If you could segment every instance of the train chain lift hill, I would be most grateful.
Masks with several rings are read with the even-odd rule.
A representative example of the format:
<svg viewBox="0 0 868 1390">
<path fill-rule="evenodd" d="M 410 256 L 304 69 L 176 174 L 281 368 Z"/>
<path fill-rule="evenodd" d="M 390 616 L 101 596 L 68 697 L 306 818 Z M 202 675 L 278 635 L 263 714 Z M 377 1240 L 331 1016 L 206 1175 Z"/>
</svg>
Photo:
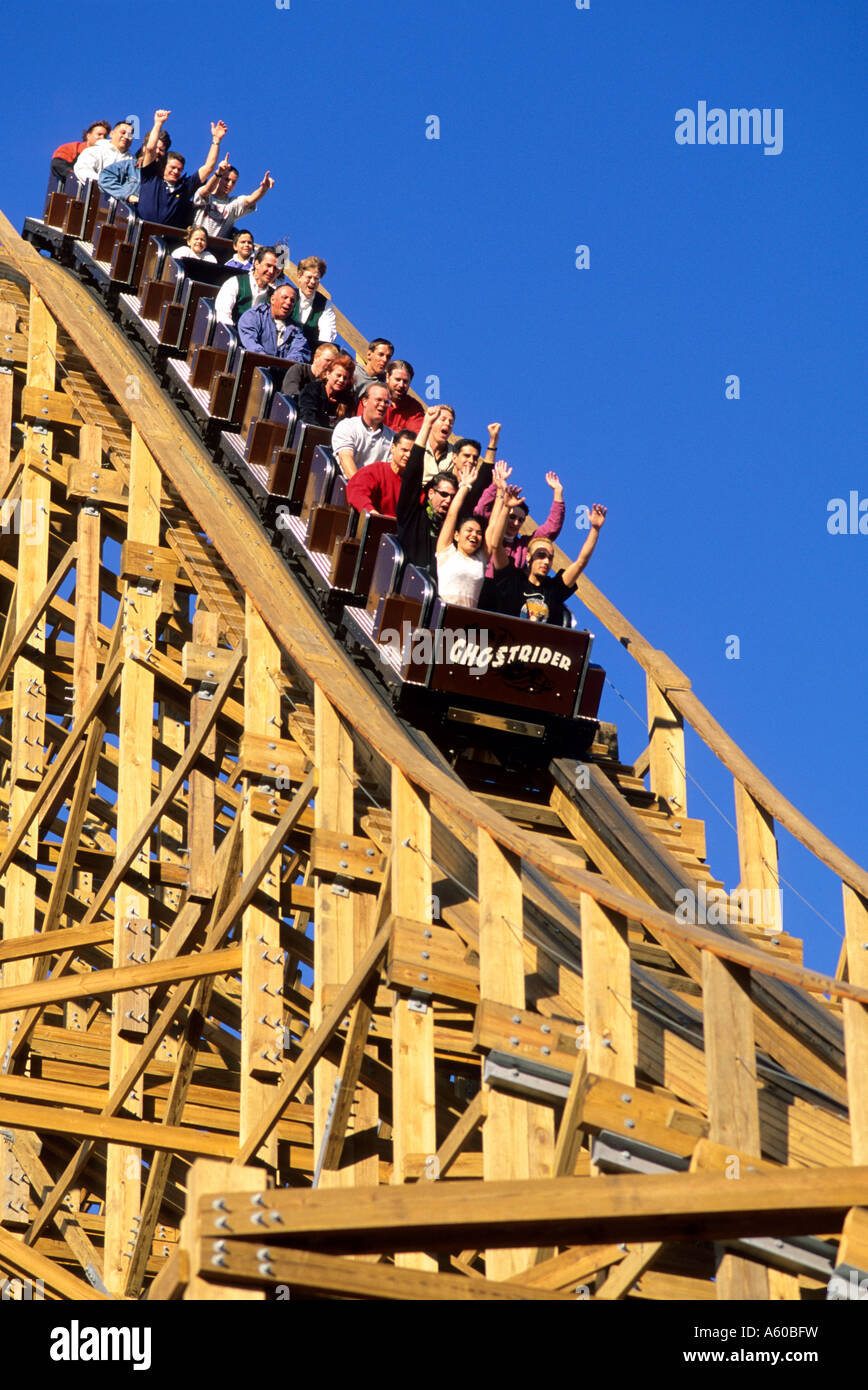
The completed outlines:
<svg viewBox="0 0 868 1390">
<path fill-rule="evenodd" d="M 431 720 L 420 730 L 334 636 L 329 579 L 347 542 L 344 575 L 355 583 L 364 539 L 316 508 L 342 510 L 322 454 L 317 493 L 270 492 L 308 510 L 291 568 L 281 558 L 265 476 L 257 510 L 224 471 L 229 453 L 298 474 L 303 447 L 294 423 L 275 414 L 257 367 L 199 339 L 210 296 L 173 275 L 170 295 L 154 290 L 168 343 L 151 344 L 151 365 L 110 314 L 164 283 L 159 228 L 143 235 L 114 209 L 51 190 L 45 217 L 26 224 L 43 258 L 0 217 L 0 457 L 7 522 L 0 537 L 3 887 L 0 1004 L 0 1275 L 56 1299 L 345 1297 L 463 1299 L 814 1299 L 858 1295 L 868 1271 L 868 874 L 821 835 L 750 763 L 694 696 L 687 678 L 584 579 L 580 598 L 647 672 L 649 744 L 632 765 L 619 762 L 617 732 L 580 708 L 572 750 L 563 725 L 525 713 L 542 755 L 509 760 L 495 720 Z M 800 944 L 783 930 L 775 828 L 791 833 L 843 882 L 845 947 L 834 979 L 803 967 Z M 703 822 L 687 816 L 684 722 L 712 748 L 734 777 L 741 883 L 728 895 L 706 865 Z M 209 368 L 219 366 L 201 410 L 199 434 L 162 387 Z M 685 893 L 726 900 L 726 926 L 687 925 L 673 911 Z M 364 339 L 339 315 L 340 334 L 358 351 Z M 775 921 L 749 919 L 763 900 L 775 902 Z M 331 549 L 310 548 L 314 523 Z"/>
</svg>

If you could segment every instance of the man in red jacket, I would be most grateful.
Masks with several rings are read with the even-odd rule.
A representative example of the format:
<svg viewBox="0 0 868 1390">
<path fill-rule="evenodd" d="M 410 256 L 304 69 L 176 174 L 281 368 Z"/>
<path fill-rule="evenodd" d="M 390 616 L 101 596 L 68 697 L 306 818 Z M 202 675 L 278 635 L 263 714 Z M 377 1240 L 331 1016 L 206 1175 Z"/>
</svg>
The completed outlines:
<svg viewBox="0 0 868 1390">
<path fill-rule="evenodd" d="M 404 429 L 398 432 L 392 442 L 390 458 L 369 464 L 358 470 L 347 483 L 346 496 L 348 504 L 359 511 L 366 511 L 394 517 L 397 513 L 397 502 L 400 494 L 401 478 L 416 437 L 412 430 Z"/>
<path fill-rule="evenodd" d="M 71 174 L 75 161 L 82 150 L 94 145 L 99 141 L 107 138 L 112 127 L 109 121 L 99 120 L 92 123 L 83 131 L 81 140 L 69 142 L 58 147 L 53 153 L 51 165 L 51 172 L 59 177 L 66 177 Z"/>
</svg>

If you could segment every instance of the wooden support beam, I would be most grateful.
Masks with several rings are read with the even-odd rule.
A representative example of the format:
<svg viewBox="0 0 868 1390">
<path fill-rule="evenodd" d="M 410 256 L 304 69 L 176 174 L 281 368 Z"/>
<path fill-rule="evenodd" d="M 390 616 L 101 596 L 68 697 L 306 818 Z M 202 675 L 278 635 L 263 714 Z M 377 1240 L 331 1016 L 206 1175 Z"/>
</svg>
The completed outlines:
<svg viewBox="0 0 868 1390">
<path fill-rule="evenodd" d="M 288 1288 L 290 1297 L 315 1295 L 359 1299 L 431 1301 L 505 1301 L 521 1300 L 574 1301 L 571 1295 L 541 1288 L 469 1278 L 458 1275 L 399 1269 L 380 1263 L 370 1264 L 342 1257 L 301 1250 L 288 1250 L 281 1245 L 267 1244 L 259 1248 L 267 1252 L 267 1260 L 259 1258 L 249 1243 L 231 1240 L 220 1243 L 207 1239 L 201 1242 L 199 1276 L 204 1292 L 199 1296 L 214 1297 L 223 1280 L 272 1289 L 282 1285 Z"/>
<path fill-rule="evenodd" d="M 495 1183 L 480 1181 L 383 1186 L 366 1194 L 362 1203 L 357 1192 L 278 1190 L 263 1193 L 265 1215 L 280 1213 L 282 1237 L 299 1245 L 335 1253 L 345 1251 L 453 1250 L 497 1246 L 634 1242 L 685 1238 L 703 1240 L 838 1232 L 850 1207 L 868 1205 L 868 1167 L 789 1169 L 739 1182 L 717 1174 L 684 1173 L 551 1179 Z M 221 1211 L 200 1207 L 202 1237 L 221 1235 L 214 1218 L 225 1217 L 233 1236 L 259 1237 L 262 1228 L 250 1219 L 256 1210 L 226 1190 Z"/>
<path fill-rule="evenodd" d="M 187 1213 L 182 1223 L 180 1247 L 189 1262 L 190 1278 L 183 1295 L 185 1300 L 212 1299 L 238 1301 L 263 1301 L 265 1294 L 261 1291 L 240 1285 L 232 1286 L 224 1284 L 217 1286 L 204 1278 L 205 1268 L 219 1268 L 220 1258 L 212 1250 L 203 1258 L 197 1220 L 198 1204 L 210 1194 L 220 1192 L 230 1178 L 228 1166 L 220 1163 L 198 1160 L 189 1173 L 187 1193 L 188 1199 Z M 257 1168 L 234 1166 L 231 1172 L 231 1181 L 241 1192 L 250 1193 L 258 1191 L 262 1185 L 262 1170 Z"/>
<path fill-rule="evenodd" d="M 341 835 L 338 845 L 351 843 L 354 829 L 353 787 L 353 749 L 349 728 L 317 685 L 314 692 L 315 751 L 319 782 L 315 805 L 315 834 Z M 314 862 L 314 971 L 311 1025 L 317 1028 L 324 1014 L 326 989 L 343 984 L 351 976 L 355 962 L 354 902 L 343 876 L 318 871 Z M 322 1152 L 330 1117 L 334 1126 L 334 1108 L 340 1096 L 346 1106 L 346 1086 L 336 1067 L 326 1059 L 317 1068 L 313 1076 L 315 1121 L 314 1146 L 318 1155 Z M 319 1184 L 324 1187 L 353 1185 L 353 1171 L 335 1167 L 336 1143 L 324 1152 Z M 362 1033 L 362 1053 L 370 1015 L 370 1005 L 363 997 L 355 1004 L 351 1027 L 355 1049 Z M 347 1120 L 346 1111 L 339 1119 Z"/>
<path fill-rule="evenodd" d="M 256 892 L 262 875 L 307 806 L 316 778 L 311 774 L 294 797 L 256 863 L 237 889 L 231 901 L 207 934 L 203 946 L 203 953 L 218 949 Z M 179 1017 L 195 987 L 195 982 L 188 981 L 181 984 L 153 1024 L 122 1079 L 113 1089 L 103 1110 L 104 1116 L 112 1115 L 125 1101 L 127 1095 Z M 83 1170 L 92 1150 L 92 1143 L 85 1141 L 71 1158 L 50 1197 L 44 1201 L 27 1234 L 28 1243 L 33 1243 L 57 1210 L 69 1186 Z M 232 841 L 226 841 L 226 859 L 218 865 L 218 873 L 231 862 Z"/>
<path fill-rule="evenodd" d="M 845 999 L 843 1007 L 852 1156 L 853 1164 L 868 1164 L 868 1005 Z M 848 972 L 850 983 L 868 989 L 868 901 L 845 884 L 843 890 Z"/>
<path fill-rule="evenodd" d="M 190 896 L 209 899 L 213 891 L 215 800 L 214 772 L 206 768 L 216 757 L 216 733 L 213 728 L 201 750 L 204 766 L 191 772 L 189 786 L 188 830 Z M 202 644 L 208 650 L 216 652 L 219 638 L 218 614 L 208 611 L 199 602 L 193 620 L 193 642 Z M 191 691 L 190 704 L 190 737 L 194 738 L 204 721 L 208 701 L 201 699 L 201 690 Z M 227 661 L 232 654 L 228 651 L 222 654 Z"/>
<path fill-rule="evenodd" d="M 755 1047 L 749 974 L 704 953 L 703 958 L 703 1022 L 709 1103 L 710 1139 L 719 1144 L 730 1144 L 738 1151 L 759 1156 L 761 1152 Z M 719 1250 L 716 1288 L 718 1300 L 768 1299 L 769 1293 L 766 1272 L 756 1263 Z"/>
<path fill-rule="evenodd" d="M 434 1055 L 434 1016 L 431 998 L 421 994 L 415 999 L 396 994 L 392 1012 L 393 1066 L 393 1183 L 405 1183 L 405 1158 L 411 1154 L 436 1155 L 436 1097 Z M 422 923 L 431 923 L 431 820 L 427 796 L 419 792 L 397 768 L 393 767 L 391 783 L 392 835 L 392 908 L 396 916 L 408 917 Z M 399 1256 L 400 1267 L 431 1271 L 437 1266 L 420 1250 Z"/>
<path fill-rule="evenodd" d="M 241 1142 L 254 1130 L 268 1107 L 281 1073 L 283 1058 L 283 955 L 280 943 L 279 907 L 281 859 L 278 854 L 263 875 L 256 903 L 246 908 L 242 931 L 244 954 L 241 1009 L 242 1058 L 241 1073 Z M 280 670 L 280 651 L 248 596 L 245 611 L 247 654 L 244 687 L 245 731 L 263 736 L 280 736 L 281 705 L 277 680 Z M 247 775 L 242 809 L 243 867 L 247 873 L 269 839 L 269 822 L 257 812 L 253 796 L 259 781 Z M 258 1157 L 274 1169 L 277 1162 L 277 1136 L 273 1135 Z"/>
<path fill-rule="evenodd" d="M 582 894 L 580 907 L 581 915 L 582 962 L 585 995 L 584 1024 L 588 1070 L 595 1074 L 631 1085 L 635 1083 L 635 1072 L 630 960 L 626 919 L 600 906 L 589 894 Z"/>
<path fill-rule="evenodd" d="M 647 675 L 647 703 L 649 738 L 649 762 L 651 791 L 666 805 L 667 809 L 681 816 L 687 816 L 686 766 L 683 718 L 671 704 L 655 680 Z"/>
<path fill-rule="evenodd" d="M 773 818 L 754 798 L 737 779 L 734 786 L 741 882 L 739 888 L 748 892 L 748 903 L 761 904 L 759 925 L 771 935 L 783 931 L 783 926 L 777 845 Z M 756 920 L 755 907 L 751 919 Z"/>
<path fill-rule="evenodd" d="M 0 1228 L 0 1260 L 33 1283 L 40 1281 L 59 1298 L 87 1302 L 107 1302 L 106 1296 L 59 1265 L 53 1260 L 33 1250 L 16 1237 Z"/>
</svg>

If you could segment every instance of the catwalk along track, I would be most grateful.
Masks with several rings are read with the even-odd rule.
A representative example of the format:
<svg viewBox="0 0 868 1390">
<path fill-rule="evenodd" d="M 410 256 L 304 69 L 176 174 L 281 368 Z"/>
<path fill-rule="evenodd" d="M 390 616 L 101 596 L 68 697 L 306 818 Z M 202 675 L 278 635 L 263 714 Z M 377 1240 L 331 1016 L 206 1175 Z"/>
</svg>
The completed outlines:
<svg viewBox="0 0 868 1390">
<path fill-rule="evenodd" d="M 84 224 L 63 232 L 65 265 L 39 255 L 0 217 L 0 465 L 6 524 L 0 537 L 3 929 L 0 944 L 0 1271 L 11 1287 L 59 1299 L 346 1297 L 368 1299 L 820 1299 L 857 1286 L 868 1265 L 868 875 L 818 832 L 750 763 L 694 695 L 687 678 L 584 579 L 578 591 L 588 610 L 628 648 L 648 676 L 648 743 L 631 764 L 619 760 L 617 730 L 594 719 L 570 750 L 556 724 L 502 741 L 494 718 L 411 724 L 399 698 L 353 659 L 317 606 L 322 589 L 303 562 L 287 567 L 267 507 L 254 509 L 224 472 L 227 440 L 266 415 L 198 433 L 102 302 L 70 267 L 96 250 Z M 795 835 L 843 884 L 846 945 L 834 979 L 802 966 L 800 943 L 786 933 L 777 872 L 776 830 Z M 688 722 L 734 775 L 741 882 L 728 892 L 706 865 L 704 823 L 688 816 L 683 727 Z M 688 897 L 725 906 L 722 925 L 690 925 L 675 911 Z M 552 758 L 511 755 L 514 744 L 552 734 Z M 343 319 L 340 334 L 358 350 L 363 338 Z"/>
</svg>

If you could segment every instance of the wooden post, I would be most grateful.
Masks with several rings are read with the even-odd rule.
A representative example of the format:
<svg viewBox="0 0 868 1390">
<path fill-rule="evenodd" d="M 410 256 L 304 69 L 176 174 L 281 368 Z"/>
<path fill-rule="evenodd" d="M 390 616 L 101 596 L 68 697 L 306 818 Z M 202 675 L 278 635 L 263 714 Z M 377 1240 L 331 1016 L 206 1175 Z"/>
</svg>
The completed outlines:
<svg viewBox="0 0 868 1390">
<path fill-rule="evenodd" d="M 687 813 L 686 770 L 683 719 L 654 680 L 649 674 L 646 679 L 649 735 L 649 763 L 651 791 L 666 804 L 667 809 L 684 817 Z"/>
<path fill-rule="evenodd" d="M 852 1161 L 855 1165 L 868 1165 L 868 1007 L 856 1001 L 843 1000 L 847 1082 L 850 1118 Z M 844 883 L 843 892 L 849 982 L 864 988 L 868 987 L 868 902 Z"/>
<path fill-rule="evenodd" d="M 500 847 L 487 832 L 480 830 L 478 836 L 480 996 L 482 1000 L 504 1004 L 523 1011 L 526 1005 L 520 860 Z M 495 1181 L 531 1177 L 529 1107 L 523 1100 L 493 1089 L 487 1095 L 487 1117 L 483 1132 L 483 1173 L 486 1180 Z M 506 1281 L 528 1264 L 528 1254 L 520 1249 L 486 1250 L 486 1278 Z"/>
<path fill-rule="evenodd" d="M 79 506 L 77 522 L 78 556 L 76 566 L 75 612 L 72 707 L 74 718 L 79 718 L 97 683 L 97 633 L 99 622 L 101 522 L 98 504 L 83 502 Z M 79 433 L 79 459 L 91 473 L 100 471 L 102 456 L 102 431 L 98 426 L 83 425 Z M 92 901 L 93 874 L 86 870 L 77 870 L 73 872 L 72 887 L 74 895 L 87 905 Z M 87 1012 L 79 1002 L 73 1001 L 65 1006 L 67 1027 L 83 1028 Z"/>
<path fill-rule="evenodd" d="M 118 763 L 117 830 L 118 853 L 122 851 L 150 807 L 153 739 L 154 675 L 147 665 L 147 655 L 155 644 L 159 597 L 148 582 L 126 579 L 122 585 L 124 663 L 121 681 Z M 112 1143 L 108 1146 L 105 1255 L 105 1283 L 110 1292 L 120 1296 L 125 1286 L 128 1267 L 135 1241 L 135 1225 L 140 1216 L 141 1176 L 141 1149 Z M 152 546 L 159 545 L 160 472 L 135 428 L 131 440 L 128 521 L 127 539 Z M 129 866 L 142 888 L 121 882 L 115 895 L 114 967 L 126 966 L 131 919 L 146 925 L 150 919 L 150 906 L 146 886 L 150 876 L 149 843 L 147 839 Z M 134 995 L 124 993 L 114 996 L 111 1021 L 110 1087 L 116 1086 L 137 1051 Z M 133 1090 L 125 1103 L 128 1113 L 142 1115 L 142 1087 Z M 150 955 L 146 935 L 137 954 Z"/>
<path fill-rule="evenodd" d="M 783 928 L 778 866 L 778 852 L 773 818 L 754 799 L 741 783 L 735 780 L 734 785 L 741 881 L 739 891 L 747 893 L 751 921 L 762 925 L 770 935 L 781 932 Z"/>
<path fill-rule="evenodd" d="M 404 1183 L 405 1157 L 411 1153 L 433 1155 L 437 1154 L 434 1049 L 434 1019 L 432 1002 L 421 997 L 417 1001 L 396 995 L 392 1010 L 393 1056 L 393 1184 Z M 420 793 L 396 767 L 392 767 L 392 913 L 426 923 L 431 922 L 431 823 L 427 795 Z M 435 1270 L 437 1263 L 424 1253 L 397 1254 L 395 1263 L 405 1268 Z"/>
<path fill-rule="evenodd" d="M 281 856 L 277 855 L 261 881 L 257 898 L 274 904 L 270 909 L 255 904 L 246 909 L 243 920 L 242 1029 L 240 1139 L 243 1143 L 273 1099 L 274 1087 L 281 1075 L 283 1058 L 283 971 L 279 909 Z M 247 651 L 244 686 L 245 733 L 276 740 L 280 735 L 279 648 L 248 596 L 245 606 Z M 242 818 L 243 844 L 243 873 L 248 874 L 269 839 L 274 826 L 254 811 L 254 794 L 261 780 L 256 774 L 246 774 Z M 277 1136 L 274 1130 L 257 1155 L 274 1168 L 277 1163 Z"/>
<path fill-rule="evenodd" d="M 215 770 L 210 773 L 200 770 L 191 773 L 189 788 L 188 831 L 190 897 L 209 899 L 214 891 L 214 837 L 215 795 L 214 782 Z M 219 622 L 217 614 L 206 609 L 198 602 L 193 620 L 193 642 L 216 651 L 219 634 Z M 200 697 L 200 691 L 194 688 L 190 703 L 190 737 L 194 738 L 205 719 L 208 701 Z M 209 736 L 203 750 L 203 759 L 213 759 L 216 754 L 216 728 Z"/>
<path fill-rule="evenodd" d="M 705 1053 L 711 1141 L 733 1146 L 735 1163 L 739 1153 L 760 1156 L 761 1149 L 755 1049 L 749 972 L 704 951 L 702 955 Z M 727 1253 L 720 1253 L 716 1279 L 718 1300 L 768 1299 L 769 1287 L 766 1271 L 757 1264 Z M 750 1181 L 750 1177 L 733 1169 L 732 1181 Z"/>
<path fill-rule="evenodd" d="M 228 1162 L 199 1158 L 192 1164 L 187 1181 L 187 1205 L 181 1228 L 181 1248 L 188 1255 L 190 1276 L 183 1295 L 183 1300 L 250 1301 L 264 1301 L 265 1293 L 261 1290 L 212 1282 L 198 1275 L 199 1259 L 198 1205 L 201 1199 L 211 1193 L 240 1192 L 257 1192 L 265 1189 L 265 1174 L 261 1168 L 242 1166 L 230 1166 Z"/>
<path fill-rule="evenodd" d="M 635 1072 L 630 960 L 626 919 L 604 908 L 589 895 L 582 893 L 580 902 L 583 976 L 585 1001 L 585 1041 L 589 1072 L 633 1086 L 635 1082 Z"/>
<path fill-rule="evenodd" d="M 353 747 L 348 727 L 317 685 L 315 689 L 315 748 L 319 782 L 315 803 L 315 830 L 352 836 L 354 823 L 353 792 Z M 333 877 L 316 874 L 314 878 L 315 923 L 314 944 L 314 996 L 310 1020 L 313 1027 L 317 1027 L 323 1017 L 326 987 L 343 985 L 352 975 L 355 963 L 354 903 L 350 888 Z M 318 1161 L 324 1137 L 338 1069 L 333 1063 L 323 1060 L 314 1073 L 314 1161 Z M 318 1184 L 323 1187 L 353 1186 L 352 1168 L 330 1169 L 323 1167 Z"/>
</svg>

